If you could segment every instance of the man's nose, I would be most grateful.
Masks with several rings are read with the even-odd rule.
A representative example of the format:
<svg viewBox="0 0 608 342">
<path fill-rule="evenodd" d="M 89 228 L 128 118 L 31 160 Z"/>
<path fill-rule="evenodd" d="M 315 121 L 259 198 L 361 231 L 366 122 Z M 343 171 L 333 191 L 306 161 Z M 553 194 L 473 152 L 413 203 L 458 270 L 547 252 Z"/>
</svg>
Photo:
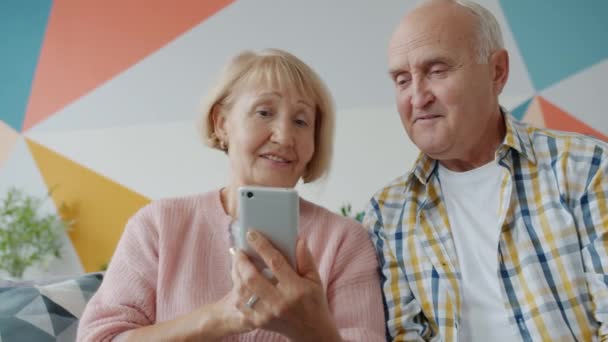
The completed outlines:
<svg viewBox="0 0 608 342">
<path fill-rule="evenodd" d="M 421 109 L 426 107 L 430 103 L 435 99 L 430 88 L 428 82 L 425 78 L 414 78 L 412 86 L 411 103 L 414 108 Z"/>
</svg>

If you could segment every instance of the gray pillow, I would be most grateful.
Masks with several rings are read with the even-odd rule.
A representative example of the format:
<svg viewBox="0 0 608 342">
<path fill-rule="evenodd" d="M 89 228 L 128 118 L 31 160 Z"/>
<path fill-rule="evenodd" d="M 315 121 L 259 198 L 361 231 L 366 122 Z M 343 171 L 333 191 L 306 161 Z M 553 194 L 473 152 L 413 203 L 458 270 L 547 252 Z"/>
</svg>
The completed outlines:
<svg viewBox="0 0 608 342">
<path fill-rule="evenodd" d="M 75 341 L 78 322 L 88 301 L 98 288 L 103 278 L 103 273 L 91 273 L 79 277 L 58 282 L 41 285 L 33 283 L 15 284 L 9 287 L 0 287 L 0 342 L 23 341 Z"/>
</svg>

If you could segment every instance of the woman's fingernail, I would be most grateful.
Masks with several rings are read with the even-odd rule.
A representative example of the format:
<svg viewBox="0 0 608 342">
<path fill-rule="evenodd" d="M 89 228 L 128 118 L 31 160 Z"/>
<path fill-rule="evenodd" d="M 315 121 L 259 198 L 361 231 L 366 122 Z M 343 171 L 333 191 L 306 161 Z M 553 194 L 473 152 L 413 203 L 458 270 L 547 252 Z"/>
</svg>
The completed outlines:
<svg viewBox="0 0 608 342">
<path fill-rule="evenodd" d="M 254 231 L 248 231 L 247 236 L 248 240 L 252 242 L 256 240 L 258 236 L 256 232 Z"/>
<path fill-rule="evenodd" d="M 263 269 L 262 272 L 261 272 L 264 277 L 270 280 L 274 278 L 274 275 L 270 269 L 266 267 L 266 268 Z"/>
</svg>

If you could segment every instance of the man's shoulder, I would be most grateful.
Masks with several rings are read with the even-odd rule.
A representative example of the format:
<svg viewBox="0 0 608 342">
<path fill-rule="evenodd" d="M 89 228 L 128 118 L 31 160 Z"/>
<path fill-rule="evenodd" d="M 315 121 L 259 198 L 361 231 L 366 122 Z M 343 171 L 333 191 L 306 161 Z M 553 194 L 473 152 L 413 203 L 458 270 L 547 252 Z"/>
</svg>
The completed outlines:
<svg viewBox="0 0 608 342">
<path fill-rule="evenodd" d="M 403 225 L 403 216 L 413 212 L 410 210 L 419 205 L 422 199 L 420 196 L 424 193 L 421 190 L 423 186 L 411 171 L 395 178 L 377 191 L 368 204 L 363 221 L 363 225 L 369 230 L 377 233 L 381 231 L 385 232 L 406 230 L 412 228 L 408 225 Z"/>
<path fill-rule="evenodd" d="M 419 181 L 414 174 L 410 171 L 396 178 L 389 182 L 375 193 L 368 204 L 366 212 L 366 216 L 374 212 L 376 216 L 392 215 L 402 211 L 405 206 L 419 204 L 420 197 L 423 193 L 422 190 L 424 186 Z"/>
<path fill-rule="evenodd" d="M 576 161 L 581 161 L 586 162 L 591 158 L 598 158 L 602 159 L 606 158 L 608 151 L 608 142 L 599 139 L 591 135 L 579 133 L 527 126 L 526 128 L 529 136 L 531 144 L 537 159 L 550 159 L 553 163 L 555 158 L 567 158 Z"/>
<path fill-rule="evenodd" d="M 405 194 L 408 190 L 411 181 L 414 176 L 412 171 L 408 171 L 408 172 L 397 177 L 393 179 L 387 183 L 382 187 L 374 193 L 373 198 L 376 200 L 389 197 L 399 196 L 401 194 Z"/>
</svg>

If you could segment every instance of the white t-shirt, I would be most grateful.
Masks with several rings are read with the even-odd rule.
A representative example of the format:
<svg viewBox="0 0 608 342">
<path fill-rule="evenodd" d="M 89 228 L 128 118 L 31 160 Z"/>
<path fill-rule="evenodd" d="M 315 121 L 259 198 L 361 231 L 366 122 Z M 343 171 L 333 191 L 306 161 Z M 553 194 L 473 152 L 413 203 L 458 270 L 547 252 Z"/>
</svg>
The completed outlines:
<svg viewBox="0 0 608 342">
<path fill-rule="evenodd" d="M 505 304 L 498 266 L 498 246 L 500 231 L 499 222 L 499 200 L 503 169 L 493 160 L 492 162 L 473 170 L 465 172 L 453 172 L 439 165 L 439 177 L 458 258 L 459 267 L 462 275 L 461 289 L 462 301 L 461 319 L 458 340 L 470 342 L 485 341 L 497 342 L 518 340 L 519 336 L 516 325 L 509 323 L 508 318 L 512 314 Z"/>
</svg>

